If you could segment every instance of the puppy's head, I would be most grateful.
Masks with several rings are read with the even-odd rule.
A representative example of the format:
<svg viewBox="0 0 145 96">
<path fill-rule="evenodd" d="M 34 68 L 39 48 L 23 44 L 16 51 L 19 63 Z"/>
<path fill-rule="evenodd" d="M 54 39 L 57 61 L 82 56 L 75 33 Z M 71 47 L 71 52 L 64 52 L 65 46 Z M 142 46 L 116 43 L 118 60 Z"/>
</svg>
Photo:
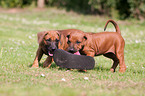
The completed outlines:
<svg viewBox="0 0 145 96">
<path fill-rule="evenodd" d="M 51 56 L 53 56 L 53 52 L 57 49 L 58 49 L 59 39 L 60 41 L 60 35 L 58 31 L 49 31 L 45 32 L 45 34 L 43 38 L 44 44 L 46 48 L 47 52 L 48 50 L 48 55 Z"/>
<path fill-rule="evenodd" d="M 84 43 L 87 39 L 87 38 L 84 33 L 85 32 L 79 31 L 80 32 L 74 31 L 76 32 L 72 32 L 68 35 L 67 36 L 68 40 L 67 41 L 68 46 L 67 51 L 71 53 L 76 53 L 80 50 L 81 50 L 84 45 Z"/>
</svg>

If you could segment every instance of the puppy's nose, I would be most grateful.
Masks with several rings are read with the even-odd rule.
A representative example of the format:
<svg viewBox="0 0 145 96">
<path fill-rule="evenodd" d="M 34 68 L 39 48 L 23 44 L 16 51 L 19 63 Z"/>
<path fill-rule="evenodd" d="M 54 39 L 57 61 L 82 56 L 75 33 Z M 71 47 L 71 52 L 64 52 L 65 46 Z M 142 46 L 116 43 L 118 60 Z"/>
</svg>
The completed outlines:
<svg viewBox="0 0 145 96">
<path fill-rule="evenodd" d="M 72 48 L 70 48 L 69 51 L 74 51 L 74 49 Z"/>
<path fill-rule="evenodd" d="M 52 51 L 55 51 L 55 49 L 52 49 Z"/>
<path fill-rule="evenodd" d="M 69 51 L 70 53 L 74 53 L 74 51 L 75 53 L 74 48 L 70 48 Z"/>
<path fill-rule="evenodd" d="M 56 49 L 57 48 L 52 48 L 52 51 L 55 51 Z"/>
</svg>

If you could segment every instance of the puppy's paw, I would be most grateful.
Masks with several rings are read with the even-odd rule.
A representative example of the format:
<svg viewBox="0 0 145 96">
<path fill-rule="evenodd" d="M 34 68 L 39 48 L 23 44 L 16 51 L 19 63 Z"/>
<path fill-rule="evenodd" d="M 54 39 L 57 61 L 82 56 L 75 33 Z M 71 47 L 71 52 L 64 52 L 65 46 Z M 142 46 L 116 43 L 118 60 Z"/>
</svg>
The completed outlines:
<svg viewBox="0 0 145 96">
<path fill-rule="evenodd" d="M 85 70 L 79 69 L 79 72 L 87 72 L 87 70 Z"/>
<path fill-rule="evenodd" d="M 120 73 L 124 73 L 126 71 L 126 67 L 120 67 L 119 71 Z"/>
<path fill-rule="evenodd" d="M 43 68 L 48 68 L 52 65 L 50 64 L 44 63 L 43 66 Z"/>
<path fill-rule="evenodd" d="M 32 63 L 34 64 L 30 67 L 33 68 L 39 68 L 39 65 L 36 63 Z"/>
<path fill-rule="evenodd" d="M 110 70 L 113 74 L 115 71 L 112 67 Z"/>
</svg>

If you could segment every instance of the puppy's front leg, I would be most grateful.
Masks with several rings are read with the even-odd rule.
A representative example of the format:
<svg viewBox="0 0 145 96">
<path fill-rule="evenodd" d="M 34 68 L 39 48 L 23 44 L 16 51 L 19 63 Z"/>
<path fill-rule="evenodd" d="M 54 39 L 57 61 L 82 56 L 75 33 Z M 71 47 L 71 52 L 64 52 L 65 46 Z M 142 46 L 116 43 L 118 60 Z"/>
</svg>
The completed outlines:
<svg viewBox="0 0 145 96">
<path fill-rule="evenodd" d="M 91 51 L 93 52 L 89 51 L 91 52 L 86 52 L 86 55 L 89 56 L 94 57 L 95 56 L 95 52 Z"/>
<path fill-rule="evenodd" d="M 50 67 L 53 60 L 54 59 L 50 56 L 48 56 L 44 62 L 43 65 L 43 67 L 49 68 Z"/>
<path fill-rule="evenodd" d="M 32 67 L 38 68 L 39 66 L 39 62 L 41 59 L 43 55 L 43 52 L 40 46 L 37 50 L 35 59 L 33 63 Z"/>
</svg>

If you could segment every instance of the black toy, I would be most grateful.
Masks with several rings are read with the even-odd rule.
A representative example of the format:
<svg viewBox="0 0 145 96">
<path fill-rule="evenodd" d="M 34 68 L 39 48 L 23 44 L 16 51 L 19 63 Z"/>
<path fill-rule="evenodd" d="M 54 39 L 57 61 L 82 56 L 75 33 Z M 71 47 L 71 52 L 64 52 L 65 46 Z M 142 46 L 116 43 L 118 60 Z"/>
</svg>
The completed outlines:
<svg viewBox="0 0 145 96">
<path fill-rule="evenodd" d="M 56 64 L 57 65 L 61 68 L 68 68 L 73 69 L 88 70 L 93 69 L 95 64 L 95 61 L 93 57 L 81 55 L 76 55 L 65 51 L 60 49 L 58 49 L 54 51 L 53 57 L 54 61 Z"/>
</svg>

